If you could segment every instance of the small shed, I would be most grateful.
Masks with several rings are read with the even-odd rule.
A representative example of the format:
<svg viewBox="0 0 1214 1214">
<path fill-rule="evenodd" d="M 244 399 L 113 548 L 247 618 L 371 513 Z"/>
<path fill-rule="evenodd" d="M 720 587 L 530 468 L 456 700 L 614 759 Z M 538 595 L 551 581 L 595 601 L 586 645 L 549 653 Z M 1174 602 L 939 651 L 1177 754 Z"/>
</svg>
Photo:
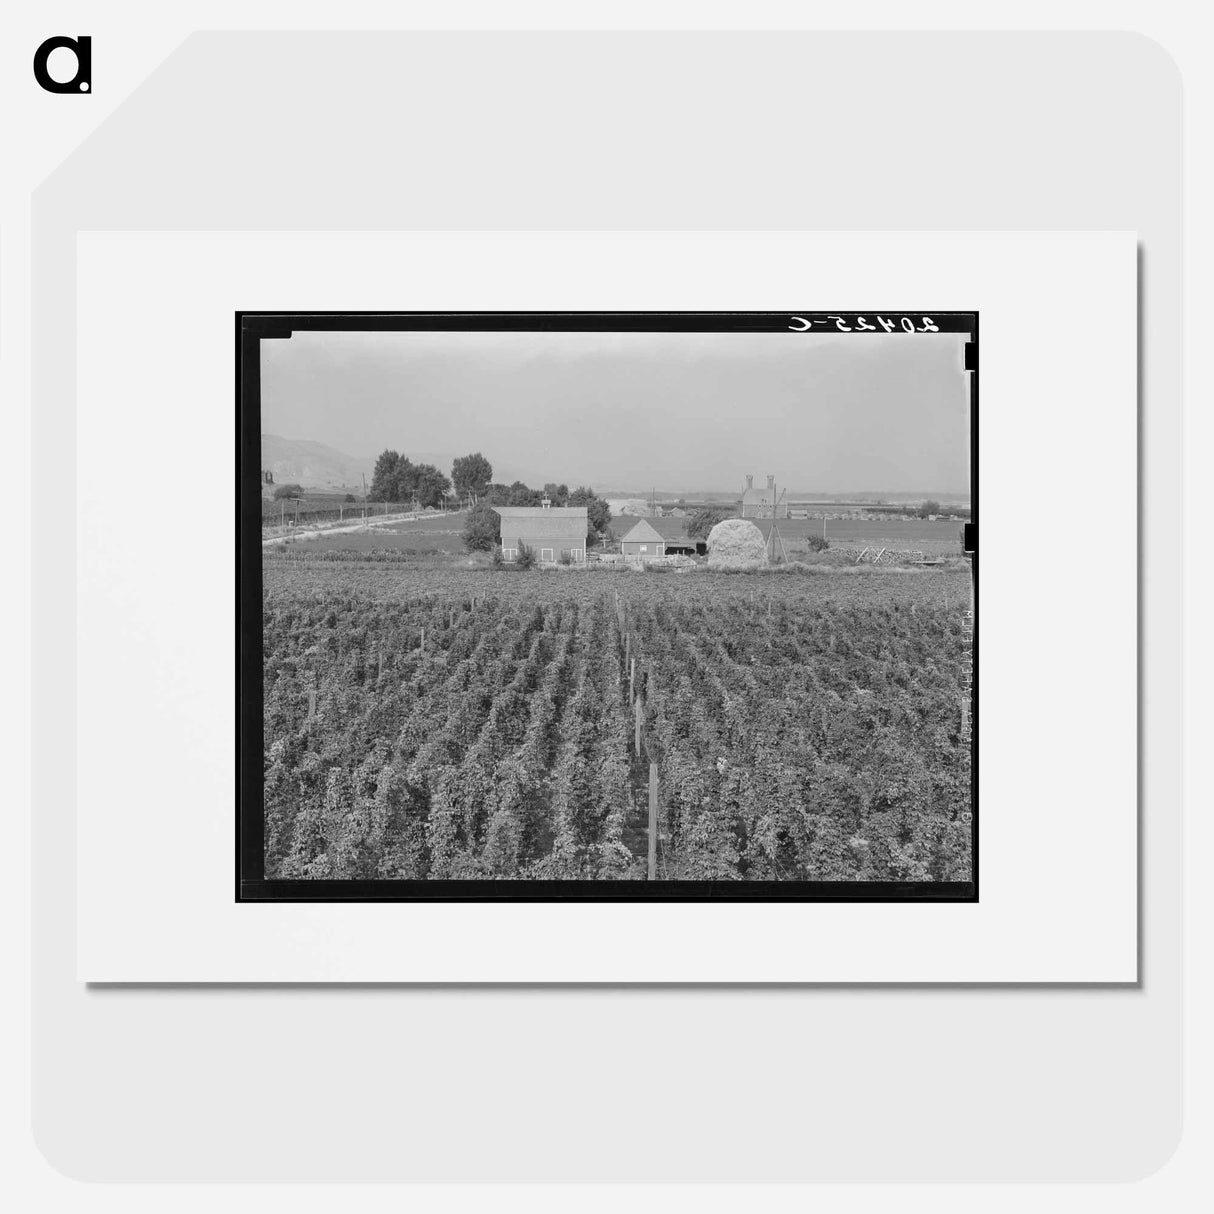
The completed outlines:
<svg viewBox="0 0 1214 1214">
<path fill-rule="evenodd" d="M 666 555 L 666 542 L 664 538 L 647 519 L 641 519 L 621 538 L 621 551 L 624 556 L 658 557 Z"/>
</svg>

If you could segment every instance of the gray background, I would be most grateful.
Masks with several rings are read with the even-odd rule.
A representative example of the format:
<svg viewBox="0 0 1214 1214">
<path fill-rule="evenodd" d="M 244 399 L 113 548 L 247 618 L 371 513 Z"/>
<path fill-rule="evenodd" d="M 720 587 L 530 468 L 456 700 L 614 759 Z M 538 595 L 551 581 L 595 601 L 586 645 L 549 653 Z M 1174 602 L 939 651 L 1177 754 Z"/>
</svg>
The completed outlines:
<svg viewBox="0 0 1214 1214">
<path fill-rule="evenodd" d="M 1144 560 L 1143 982 L 1135 989 L 452 990 L 448 989 L 84 989 L 74 982 L 72 695 L 72 490 L 48 497 L 35 514 L 34 1129 L 41 1150 L 65 1174 L 88 1179 L 687 1179 L 1126 1179 L 1146 1175 L 1167 1160 L 1180 1136 L 1179 535 L 1180 77 L 1158 45 L 1133 35 L 830 35 L 796 34 L 376 35 L 199 35 L 190 39 L 34 194 L 34 466 L 61 461 L 72 440 L 74 237 L 79 228 L 267 228 L 1134 228 L 1143 240 Z M 1065 301 L 1043 299 L 1037 322 L 1065 323 Z M 1100 425 L 1100 402 L 1077 402 Z"/>
</svg>

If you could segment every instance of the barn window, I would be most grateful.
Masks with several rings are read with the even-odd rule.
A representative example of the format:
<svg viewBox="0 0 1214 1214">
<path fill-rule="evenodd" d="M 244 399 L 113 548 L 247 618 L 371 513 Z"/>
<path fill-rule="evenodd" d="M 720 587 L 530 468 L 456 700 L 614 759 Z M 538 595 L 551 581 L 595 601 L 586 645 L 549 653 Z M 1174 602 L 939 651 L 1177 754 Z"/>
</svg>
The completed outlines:
<svg viewBox="0 0 1214 1214">
<path fill-rule="evenodd" d="M 648 546 L 645 544 L 641 544 L 639 550 L 643 553 L 648 551 Z"/>
</svg>

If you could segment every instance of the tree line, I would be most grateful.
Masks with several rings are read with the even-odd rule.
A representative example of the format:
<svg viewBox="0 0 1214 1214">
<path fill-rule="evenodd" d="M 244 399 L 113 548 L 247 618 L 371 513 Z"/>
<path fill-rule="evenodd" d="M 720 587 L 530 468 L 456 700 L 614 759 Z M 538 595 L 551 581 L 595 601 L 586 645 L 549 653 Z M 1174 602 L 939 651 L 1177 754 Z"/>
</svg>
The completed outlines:
<svg viewBox="0 0 1214 1214">
<path fill-rule="evenodd" d="M 612 518 L 607 502 L 597 496 L 592 489 L 581 485 L 571 490 L 565 483 L 548 482 L 541 488 L 533 488 L 518 480 L 510 484 L 494 482 L 492 464 L 480 451 L 454 459 L 450 478 L 432 464 L 415 463 L 395 450 L 387 449 L 376 460 L 367 499 L 378 502 L 416 502 L 423 507 L 439 507 L 453 496 L 470 511 L 463 534 L 465 547 L 471 551 L 490 551 L 496 547 L 499 534 L 499 518 L 493 506 L 539 507 L 546 498 L 554 507 L 586 507 L 588 516 L 587 545 L 597 544 L 605 537 Z"/>
</svg>

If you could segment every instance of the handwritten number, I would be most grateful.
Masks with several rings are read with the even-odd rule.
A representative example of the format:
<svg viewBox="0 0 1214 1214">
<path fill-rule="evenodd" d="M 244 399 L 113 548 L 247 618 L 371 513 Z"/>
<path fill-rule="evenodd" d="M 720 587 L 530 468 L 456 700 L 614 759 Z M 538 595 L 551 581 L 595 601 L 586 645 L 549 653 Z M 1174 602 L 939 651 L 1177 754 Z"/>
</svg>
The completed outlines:
<svg viewBox="0 0 1214 1214">
<path fill-rule="evenodd" d="M 898 324 L 905 333 L 939 333 L 939 328 L 932 318 L 927 316 L 920 317 L 920 327 L 916 327 L 914 319 L 909 316 L 902 316 L 897 323 L 878 314 L 876 321 L 886 333 L 893 332 Z M 809 332 L 815 323 L 827 323 L 799 316 L 792 316 L 788 328 L 792 332 Z M 853 332 L 853 327 L 846 322 L 845 316 L 830 314 L 827 319 L 834 321 L 838 332 Z M 876 331 L 876 326 L 868 322 L 864 316 L 856 315 L 855 320 L 855 331 Z"/>
</svg>

